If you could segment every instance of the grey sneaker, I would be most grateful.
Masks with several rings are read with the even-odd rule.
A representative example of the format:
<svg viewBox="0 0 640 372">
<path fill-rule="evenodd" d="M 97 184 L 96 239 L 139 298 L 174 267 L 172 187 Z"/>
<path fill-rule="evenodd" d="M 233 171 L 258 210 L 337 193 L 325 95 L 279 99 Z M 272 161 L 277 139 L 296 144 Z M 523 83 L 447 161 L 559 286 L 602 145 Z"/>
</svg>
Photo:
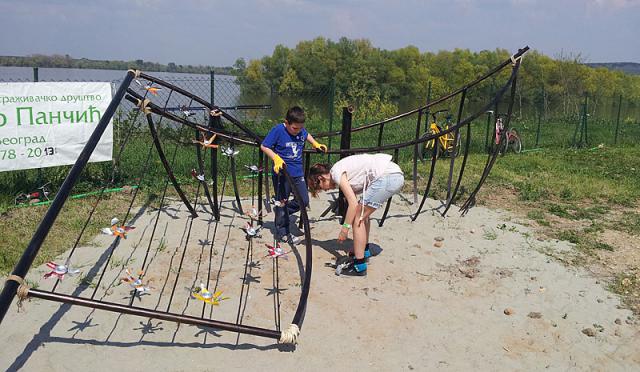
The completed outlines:
<svg viewBox="0 0 640 372">
<path fill-rule="evenodd" d="M 296 244 L 300 243 L 301 239 L 291 234 L 288 234 L 280 239 L 281 242 L 283 243 L 287 243 L 295 245 Z"/>
</svg>

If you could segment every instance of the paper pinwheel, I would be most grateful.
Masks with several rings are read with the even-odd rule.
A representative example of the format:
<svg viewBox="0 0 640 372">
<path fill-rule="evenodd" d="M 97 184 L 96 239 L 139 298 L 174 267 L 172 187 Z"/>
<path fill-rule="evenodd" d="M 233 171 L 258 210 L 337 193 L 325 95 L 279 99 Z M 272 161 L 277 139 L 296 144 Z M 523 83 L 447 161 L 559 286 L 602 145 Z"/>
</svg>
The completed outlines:
<svg viewBox="0 0 640 372">
<path fill-rule="evenodd" d="M 125 235 L 136 227 L 132 226 L 118 226 L 119 220 L 118 218 L 113 218 L 111 221 L 111 228 L 104 228 L 101 230 L 103 234 L 108 235 L 120 237 L 124 239 L 128 237 Z"/>
<path fill-rule="evenodd" d="M 200 140 L 192 140 L 193 143 L 198 144 L 206 148 L 210 148 L 214 149 L 219 147 L 215 144 L 212 142 L 215 140 L 216 134 L 214 134 L 209 138 L 207 139 L 203 133 L 202 135 L 202 139 Z"/>
<path fill-rule="evenodd" d="M 262 226 L 255 227 L 255 229 L 248 221 L 246 225 L 243 229 L 245 231 L 247 239 L 251 239 L 255 237 L 261 237 L 258 232 L 261 230 Z"/>
<path fill-rule="evenodd" d="M 47 278 L 54 276 L 63 281 L 65 275 L 73 276 L 79 273 L 81 271 L 78 269 L 76 269 L 64 264 L 61 265 L 51 261 L 46 263 L 46 266 L 53 270 L 43 276 Z"/>
<path fill-rule="evenodd" d="M 266 257 L 276 258 L 281 257 L 287 259 L 287 254 L 291 251 L 286 251 L 281 247 L 279 243 L 275 243 L 277 244 L 274 246 L 266 244 L 265 244 L 268 249 L 268 253 Z"/>
<path fill-rule="evenodd" d="M 153 288 L 148 285 L 150 283 L 143 283 L 142 276 L 144 273 L 142 270 L 138 272 L 138 276 L 136 277 L 133 276 L 130 269 L 126 269 L 126 276 L 121 278 L 121 282 L 127 283 L 138 293 L 142 293 L 149 292 Z"/>
<path fill-rule="evenodd" d="M 239 154 L 239 150 L 236 150 L 232 147 L 222 147 L 222 154 L 229 157 L 234 157 Z"/>
<path fill-rule="evenodd" d="M 205 177 L 204 173 L 200 174 L 199 175 L 195 169 L 192 169 L 191 171 L 191 175 L 196 179 L 201 182 L 203 182 L 205 181 Z"/>
<path fill-rule="evenodd" d="M 251 165 L 249 166 L 245 165 L 245 167 L 253 173 L 258 173 L 263 171 L 263 168 L 255 165 Z"/>
<path fill-rule="evenodd" d="M 159 87 L 153 87 L 150 85 L 143 85 L 139 80 L 135 80 L 138 85 L 149 92 L 150 93 L 154 95 L 157 95 L 159 90 L 161 90 L 161 88 Z"/>
<path fill-rule="evenodd" d="M 224 300 L 229 299 L 229 297 L 222 297 L 222 291 L 218 291 L 214 293 L 210 292 L 204 285 L 202 282 L 199 287 L 192 290 L 191 295 L 195 299 L 217 306 Z"/>
</svg>

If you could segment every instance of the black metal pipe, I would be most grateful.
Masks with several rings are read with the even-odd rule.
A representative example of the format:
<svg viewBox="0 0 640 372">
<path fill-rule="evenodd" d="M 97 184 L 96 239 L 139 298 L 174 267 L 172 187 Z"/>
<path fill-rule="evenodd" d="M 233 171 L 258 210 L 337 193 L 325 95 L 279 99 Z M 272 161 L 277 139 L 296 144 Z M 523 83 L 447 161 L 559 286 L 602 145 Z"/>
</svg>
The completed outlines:
<svg viewBox="0 0 640 372">
<path fill-rule="evenodd" d="M 212 110 L 219 110 L 221 114 L 224 118 L 232 123 L 256 141 L 261 143 L 261 137 L 256 134 L 244 125 L 238 120 L 232 116 L 222 110 L 218 107 L 195 95 L 194 94 L 174 85 L 155 77 L 142 73 L 140 73 L 140 77 L 153 82 L 159 85 L 175 91 L 186 96 L 186 97 L 190 98 L 204 106 L 208 107 Z"/>
<path fill-rule="evenodd" d="M 258 187 L 258 223 L 261 227 L 263 224 L 262 212 L 263 208 L 263 197 L 262 199 L 263 193 L 263 174 L 268 171 L 264 165 L 264 154 L 260 149 L 258 152 L 258 168 L 262 170 L 258 173 L 257 177 Z M 268 177 L 265 178 L 268 179 Z"/>
<path fill-rule="evenodd" d="M 216 221 L 220 221 L 220 205 L 218 201 L 218 151 L 210 151 L 211 171 L 211 175 L 213 183 L 212 187 L 213 191 L 214 201 L 214 208 L 215 206 L 214 214 Z M 210 116 L 209 127 L 215 130 L 221 129 L 222 127 L 219 117 Z M 213 141 L 216 142 L 217 138 Z"/>
<path fill-rule="evenodd" d="M 342 133 L 340 145 L 340 159 L 346 158 L 349 154 L 341 151 L 350 149 L 351 143 L 351 134 L 353 111 L 354 110 L 352 106 L 348 107 L 343 107 L 342 116 Z M 340 223 L 344 223 L 344 219 L 346 216 L 347 207 L 348 205 L 343 193 L 340 190 L 338 200 L 338 214 L 341 216 Z"/>
<path fill-rule="evenodd" d="M 517 82 L 517 75 L 521 64 L 521 60 L 517 60 L 512 70 L 512 73 L 508 82 L 505 86 L 503 86 L 494 99 L 494 101 L 489 104 L 495 104 L 496 109 L 495 114 L 497 119 L 497 108 L 499 99 L 503 96 L 509 86 L 511 86 L 511 93 L 507 116 L 507 121 L 504 128 L 508 130 L 510 123 L 512 113 Z M 488 176 L 497 158 L 499 151 L 499 146 L 495 146 L 493 153 L 489 157 L 477 186 L 470 194 L 459 210 L 464 216 L 475 203 L 475 197 Z"/>
<path fill-rule="evenodd" d="M 438 147 L 436 142 L 434 142 L 432 153 L 431 163 L 429 176 L 421 202 L 418 208 L 413 216 L 412 215 L 410 220 L 415 221 L 419 215 L 425 203 L 432 184 L 433 178 L 435 174 L 435 169 L 437 162 L 437 157 Z"/>
<path fill-rule="evenodd" d="M 179 123 L 208 134 L 209 135 L 215 134 L 231 143 L 257 146 L 260 144 L 252 140 L 248 140 L 236 138 L 234 134 L 226 131 L 221 128 L 215 130 L 210 127 L 205 126 L 189 121 L 182 117 L 173 114 L 161 108 L 152 102 L 149 102 L 147 106 L 151 111 L 153 113 Z M 144 98 L 132 90 L 128 88 L 126 99 L 137 105 L 139 100 Z M 210 116 L 210 122 L 214 120 L 217 117 Z"/>
<path fill-rule="evenodd" d="M 312 267 L 313 258 L 312 251 L 310 228 L 308 215 L 301 196 L 298 190 L 294 185 L 293 180 L 285 168 L 283 171 L 287 181 L 290 185 L 295 198 L 300 206 L 300 217 L 303 221 L 306 253 L 304 277 L 302 281 L 302 286 L 298 305 L 292 323 L 297 325 L 300 329 L 302 327 L 303 317 L 305 312 L 309 294 L 311 281 Z"/>
<path fill-rule="evenodd" d="M 44 291 L 36 289 L 29 289 L 29 296 L 32 297 L 102 310 L 163 320 L 186 324 L 204 326 L 229 331 L 275 339 L 280 339 L 281 332 L 267 329 L 213 320 L 178 314 L 164 312 L 133 306 L 104 302 L 99 300 L 95 300 Z"/>
<path fill-rule="evenodd" d="M 413 202 L 416 203 L 417 201 L 417 185 L 418 165 L 419 147 L 422 144 L 417 144 L 414 146 L 413 159 L 413 170 L 412 168 L 413 174 Z M 421 124 L 423 113 L 422 111 L 419 111 L 416 125 L 415 138 L 416 139 L 420 138 L 421 128 Z"/>
<path fill-rule="evenodd" d="M 457 181 L 454 189 L 452 193 L 451 197 L 448 201 L 446 206 L 442 214 L 444 216 L 445 216 L 452 204 L 458 192 L 464 172 L 469 152 L 471 136 L 471 129 L 472 125 L 470 123 L 467 127 L 467 131 L 465 143 L 465 150 Z"/>
<path fill-rule="evenodd" d="M 133 70 L 128 72 L 106 110 L 68 174 L 28 245 L 12 272 L 13 275 L 24 278 L 32 264 L 42 244 L 61 210 L 71 191 L 80 176 L 90 157 L 111 120 L 117 108 L 134 76 Z M 0 295 L 0 323 L 1 323 L 9 308 L 15 296 L 19 284 L 14 281 L 6 281 L 2 292 Z"/>
<path fill-rule="evenodd" d="M 233 190 L 235 197 L 239 213 L 244 214 L 242 206 L 238 189 L 237 178 L 236 165 L 235 158 L 234 156 L 230 156 L 230 164 Z"/>
<path fill-rule="evenodd" d="M 379 227 L 382 227 L 390 209 L 390 206 L 392 201 L 392 197 L 390 197 L 387 201 L 385 209 L 381 218 L 379 221 Z M 395 149 L 394 151 L 393 160 L 395 162 L 397 162 L 399 155 L 399 149 Z"/>
<path fill-rule="evenodd" d="M 456 129 L 453 133 L 453 145 L 452 149 L 450 153 L 450 163 L 449 174 L 447 184 L 447 196 L 446 200 L 447 204 L 447 210 L 452 200 L 452 184 L 455 162 L 459 151 L 458 146 L 458 141 L 460 134 L 459 130 L 460 124 L 462 117 L 467 91 L 465 88 L 462 93 L 460 100 L 459 108 L 457 118 Z M 469 127 L 471 124 L 469 122 Z M 448 149 L 444 149 L 445 151 Z"/>
<path fill-rule="evenodd" d="M 152 119 L 151 114 L 147 114 L 146 116 L 151 135 L 155 146 L 162 164 L 165 169 L 170 180 L 183 203 L 187 208 L 191 214 L 192 217 L 196 217 L 199 216 L 185 195 L 176 179 L 172 169 L 167 160 L 163 150 L 159 139 L 158 134 Z"/>
</svg>

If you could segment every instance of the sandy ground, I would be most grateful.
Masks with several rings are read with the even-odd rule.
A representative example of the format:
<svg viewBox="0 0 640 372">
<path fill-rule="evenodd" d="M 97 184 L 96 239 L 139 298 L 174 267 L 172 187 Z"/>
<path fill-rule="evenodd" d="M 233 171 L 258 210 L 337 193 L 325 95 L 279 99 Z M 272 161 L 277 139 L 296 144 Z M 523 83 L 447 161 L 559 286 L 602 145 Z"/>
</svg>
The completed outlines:
<svg viewBox="0 0 640 372">
<path fill-rule="evenodd" d="M 294 348 L 276 344 L 273 340 L 109 312 L 39 300 L 29 301 L 19 313 L 15 304 L 0 326 L 0 369 L 36 371 L 103 370 L 135 371 L 274 370 L 462 370 L 640 370 L 640 328 L 628 310 L 620 309 L 620 300 L 584 271 L 563 266 L 549 255 L 571 249 L 570 243 L 538 240 L 528 228 L 514 223 L 508 213 L 477 207 L 462 219 L 454 210 L 446 220 L 428 210 L 412 223 L 408 216 L 412 206 L 396 197 L 385 227 L 372 226 L 372 240 L 377 256 L 372 258 L 367 278 L 337 277 L 327 265 L 344 253 L 345 246 L 336 244 L 338 225 L 335 220 L 318 218 L 327 205 L 327 197 L 312 201 L 313 277 L 306 315 L 298 345 Z M 178 203 L 163 211 L 139 210 L 135 220 L 135 229 L 115 248 L 109 261 L 111 237 L 98 235 L 90 246 L 77 248 L 71 263 L 83 270 L 79 276 L 64 278 L 55 291 L 126 304 L 131 300 L 130 287 L 119 280 L 127 266 L 137 272 L 144 262 L 151 292 L 132 299 L 136 306 L 206 317 L 274 329 L 278 322 L 274 291 L 274 260 L 265 257 L 273 215 L 268 215 L 263 238 L 254 240 L 250 249 L 241 229 L 247 218 L 234 213 L 231 204 L 226 202 L 221 223 L 212 223 L 205 212 L 195 219 L 189 235 L 190 220 Z M 280 314 L 283 329 L 291 322 L 300 295 L 301 261 L 305 258 L 302 244 L 285 260 L 279 259 Z M 189 297 L 190 289 L 202 282 L 230 297 L 215 308 Z M 33 269 L 28 276 L 43 290 L 51 290 L 56 280 L 41 278 L 48 270 L 45 266 Z M 435 237 L 445 238 L 441 247 L 433 246 Z M 148 244 L 158 215 L 155 238 Z M 440 202 L 429 201 L 427 210 Z"/>
</svg>

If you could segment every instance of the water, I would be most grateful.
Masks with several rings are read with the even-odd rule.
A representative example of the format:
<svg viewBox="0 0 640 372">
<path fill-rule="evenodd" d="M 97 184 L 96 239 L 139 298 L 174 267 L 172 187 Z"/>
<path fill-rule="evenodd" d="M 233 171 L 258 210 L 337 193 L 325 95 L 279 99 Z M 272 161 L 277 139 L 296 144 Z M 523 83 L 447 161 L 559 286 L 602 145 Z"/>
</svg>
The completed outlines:
<svg viewBox="0 0 640 372">
<path fill-rule="evenodd" d="M 72 81 L 111 82 L 115 90 L 126 74 L 125 70 L 119 70 L 82 69 L 60 68 L 38 68 L 38 81 L 61 82 Z M 211 101 L 211 82 L 210 75 L 206 74 L 174 73 L 168 72 L 144 72 L 150 75 L 159 78 L 187 90 L 208 101 Z M 221 106 L 232 106 L 241 104 L 240 89 L 236 81 L 236 77 L 227 75 L 215 75 L 214 96 L 215 103 Z M 34 77 L 33 67 L 10 67 L 0 66 L 0 82 L 32 82 Z"/>
</svg>

